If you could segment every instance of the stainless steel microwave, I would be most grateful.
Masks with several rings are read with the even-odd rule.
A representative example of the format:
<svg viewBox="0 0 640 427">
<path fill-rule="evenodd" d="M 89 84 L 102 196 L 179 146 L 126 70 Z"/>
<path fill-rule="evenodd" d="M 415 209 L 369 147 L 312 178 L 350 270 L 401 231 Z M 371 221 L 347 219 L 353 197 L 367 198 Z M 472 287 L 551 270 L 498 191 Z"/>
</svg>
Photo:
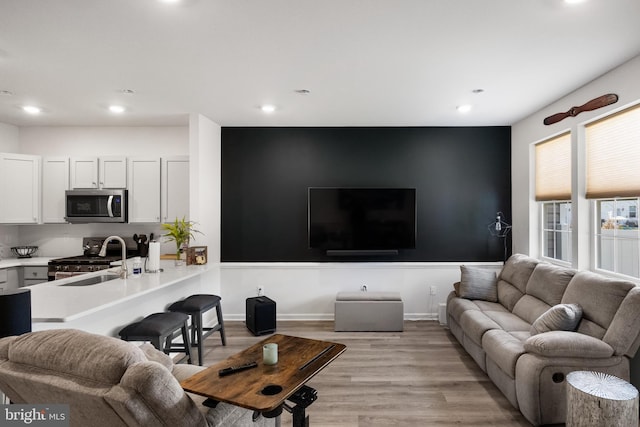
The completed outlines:
<svg viewBox="0 0 640 427">
<path fill-rule="evenodd" d="M 68 190 L 65 192 L 66 202 L 66 214 L 65 219 L 71 223 L 126 223 L 128 220 L 128 195 L 127 190 Z"/>
</svg>

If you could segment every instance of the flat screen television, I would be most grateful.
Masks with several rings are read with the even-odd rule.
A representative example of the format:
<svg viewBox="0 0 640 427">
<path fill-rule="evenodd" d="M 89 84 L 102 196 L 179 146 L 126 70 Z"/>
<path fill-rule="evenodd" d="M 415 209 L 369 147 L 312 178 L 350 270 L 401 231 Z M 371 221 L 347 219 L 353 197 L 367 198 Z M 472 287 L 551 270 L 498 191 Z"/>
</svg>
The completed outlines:
<svg viewBox="0 0 640 427">
<path fill-rule="evenodd" d="M 310 248 L 331 251 L 381 251 L 405 249 L 415 249 L 416 241 L 416 190 L 412 188 L 330 188 L 310 187 L 308 191 L 308 239 Z"/>
</svg>

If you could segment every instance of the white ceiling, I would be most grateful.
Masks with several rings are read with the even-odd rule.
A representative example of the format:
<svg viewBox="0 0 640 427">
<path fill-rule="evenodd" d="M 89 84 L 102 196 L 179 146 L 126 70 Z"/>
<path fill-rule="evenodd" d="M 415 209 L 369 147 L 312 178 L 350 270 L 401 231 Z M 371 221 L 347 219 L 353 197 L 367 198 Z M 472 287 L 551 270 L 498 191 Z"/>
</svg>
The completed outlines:
<svg viewBox="0 0 640 427">
<path fill-rule="evenodd" d="M 155 0 L 0 0 L 0 90 L 12 93 L 0 95 L 0 122 L 23 126 L 54 125 L 166 125 L 187 124 L 187 113 L 201 113 L 223 126 L 464 126 L 511 125 L 640 53 L 640 0 L 589 0 L 579 5 L 567 5 L 561 0 L 183 0 L 181 4 L 165 4 Z M 20 110 L 24 104 L 35 104 L 45 109 L 39 116 L 29 116 Z M 106 107 L 112 103 L 124 104 L 128 111 L 122 115 L 109 114 Z M 274 103 L 278 109 L 268 116 L 258 109 L 262 103 Z M 469 114 L 459 114 L 454 107 L 467 102 L 475 106 Z M 122 89 L 134 89 L 135 94 L 121 94 Z M 308 89 L 310 94 L 297 94 L 297 89 Z M 484 89 L 484 93 L 474 94 L 473 89 Z"/>
</svg>

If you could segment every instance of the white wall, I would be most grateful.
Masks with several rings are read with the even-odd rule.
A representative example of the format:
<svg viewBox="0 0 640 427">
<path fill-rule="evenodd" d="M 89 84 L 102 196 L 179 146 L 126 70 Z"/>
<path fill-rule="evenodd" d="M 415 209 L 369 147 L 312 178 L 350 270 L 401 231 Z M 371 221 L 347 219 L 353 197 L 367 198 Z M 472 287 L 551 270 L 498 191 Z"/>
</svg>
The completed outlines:
<svg viewBox="0 0 640 427">
<path fill-rule="evenodd" d="M 208 262 L 218 264 L 220 260 L 221 198 L 221 127 L 202 115 L 192 114 L 189 119 L 190 192 L 190 219 L 197 224 L 197 229 L 203 233 L 195 235 L 195 245 L 206 245 L 208 249 Z M 220 273 L 218 268 L 210 270 L 201 276 L 203 283 L 203 289 L 208 289 L 210 294 L 223 295 L 220 286 Z"/>
<path fill-rule="evenodd" d="M 0 123 L 0 152 L 16 153 L 19 152 L 19 128 L 8 124 Z M 0 225 L 0 259 L 12 256 L 10 249 L 13 246 L 19 245 L 19 231 L 18 226 Z"/>
<path fill-rule="evenodd" d="M 166 127 L 25 127 L 20 129 L 20 153 L 47 156 L 67 156 L 71 157 L 94 156 L 150 156 L 154 157 L 189 154 L 189 142 L 188 126 L 168 126 Z"/>
<path fill-rule="evenodd" d="M 245 298 L 256 296 L 256 286 L 263 286 L 265 295 L 276 301 L 278 320 L 334 320 L 334 303 L 337 292 L 343 291 L 356 292 L 365 284 L 368 291 L 391 291 L 400 293 L 404 304 L 405 319 L 413 320 L 422 319 L 437 319 L 438 304 L 446 302 L 446 297 L 453 289 L 452 284 L 460 279 L 459 263 L 363 263 L 221 263 L 221 287 L 225 317 L 236 320 L 245 320 Z M 430 295 L 430 287 L 435 286 L 435 295 Z M 493 268 L 498 269 L 502 263 L 492 263 Z M 467 265 L 482 265 L 478 263 L 469 263 Z"/>
</svg>

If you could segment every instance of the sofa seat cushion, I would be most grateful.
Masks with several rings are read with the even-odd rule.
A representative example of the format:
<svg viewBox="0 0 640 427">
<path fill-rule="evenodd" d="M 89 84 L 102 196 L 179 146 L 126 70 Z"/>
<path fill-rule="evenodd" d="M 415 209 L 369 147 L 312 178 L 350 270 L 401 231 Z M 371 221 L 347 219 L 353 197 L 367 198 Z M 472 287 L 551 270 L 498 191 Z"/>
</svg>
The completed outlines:
<svg viewBox="0 0 640 427">
<path fill-rule="evenodd" d="M 503 330 L 496 329 L 487 331 L 483 336 L 482 341 L 482 345 L 487 357 L 491 359 L 501 370 L 511 378 L 515 378 L 515 370 L 517 361 L 520 356 L 525 353 L 523 341 L 511 334 Z"/>
<path fill-rule="evenodd" d="M 465 311 L 460 318 L 460 324 L 465 334 L 465 336 L 481 347 L 482 343 L 482 337 L 486 331 L 494 329 L 501 329 L 500 325 L 487 316 L 488 315 L 480 311 L 473 310 Z"/>
<path fill-rule="evenodd" d="M 449 300 L 447 304 L 447 311 L 449 315 L 459 323 L 462 314 L 467 311 L 471 310 L 480 312 L 481 311 L 475 301 L 473 301 L 457 297 L 454 297 Z"/>
<path fill-rule="evenodd" d="M 533 335 L 524 342 L 524 347 L 527 352 L 533 353 L 547 357 L 580 358 L 608 358 L 614 355 L 614 351 L 611 346 L 599 339 L 575 332 L 559 331 L 551 331 L 544 333 Z"/>
<path fill-rule="evenodd" d="M 492 320 L 498 324 L 500 328 L 508 332 L 517 331 L 529 331 L 531 326 L 530 324 L 516 315 L 508 312 L 494 311 L 489 311 L 484 313 Z"/>
</svg>

